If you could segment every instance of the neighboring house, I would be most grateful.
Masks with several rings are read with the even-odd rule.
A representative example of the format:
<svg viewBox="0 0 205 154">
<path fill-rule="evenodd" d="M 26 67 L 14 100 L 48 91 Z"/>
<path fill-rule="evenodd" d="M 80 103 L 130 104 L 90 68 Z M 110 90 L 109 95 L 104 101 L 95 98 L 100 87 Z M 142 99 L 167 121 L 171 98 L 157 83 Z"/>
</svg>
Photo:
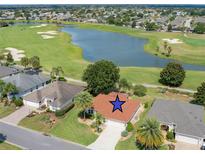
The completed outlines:
<svg viewBox="0 0 205 154">
<path fill-rule="evenodd" d="M 194 21 L 196 23 L 204 23 L 205 25 L 205 16 L 201 16 L 203 17 L 196 17 Z"/>
<path fill-rule="evenodd" d="M 83 90 L 84 90 L 84 87 L 80 86 L 74 85 L 69 84 L 63 81 L 56 81 L 40 89 L 29 94 L 24 96 L 23 99 L 24 104 L 30 106 L 37 108 L 39 108 L 43 106 L 47 106 L 49 109 L 53 111 L 60 110 L 73 104 L 73 102 L 72 101 L 74 96 Z"/>
<path fill-rule="evenodd" d="M 187 102 L 182 102 L 174 100 L 156 100 L 153 105 L 148 114 L 148 117 L 152 117 L 155 118 L 160 121 L 162 125 L 164 125 L 168 126 L 170 130 L 174 130 L 175 134 L 175 140 L 180 141 L 193 144 L 198 144 L 202 145 L 205 140 L 205 127 L 204 116 L 205 114 L 204 107 L 199 105 L 191 104 Z"/>
<path fill-rule="evenodd" d="M 11 67 L 4 66 L 0 66 L 0 78 L 7 77 L 5 76 L 10 76 L 18 73 L 20 71 L 18 69 Z"/>
<path fill-rule="evenodd" d="M 184 24 L 186 20 L 186 18 L 181 16 L 177 16 L 173 21 L 172 20 L 170 24 L 172 25 L 172 29 L 175 30 L 180 30 L 180 28 L 184 27 Z"/>
<path fill-rule="evenodd" d="M 13 97 L 13 96 L 17 97 L 21 97 L 26 94 L 33 91 L 38 89 L 50 82 L 50 77 L 47 76 L 41 73 L 32 71 L 26 71 L 28 72 L 23 72 L 2 78 L 2 80 L 6 83 L 10 83 L 16 86 L 18 90 L 18 94 L 16 94 L 8 97 Z"/>
<path fill-rule="evenodd" d="M 140 106 L 140 101 L 138 100 L 133 100 L 129 99 L 127 94 L 121 93 L 112 92 L 107 95 L 104 94 L 100 94 L 94 98 L 93 105 L 94 110 L 101 114 L 101 115 L 110 120 L 116 121 L 118 122 L 125 123 L 125 124 L 130 121 L 134 116 L 138 110 Z M 125 102 L 122 106 L 122 112 L 118 110 L 117 110 L 113 112 L 113 105 L 109 102 L 115 100 L 117 95 L 119 96 L 120 101 L 125 101 Z"/>
</svg>

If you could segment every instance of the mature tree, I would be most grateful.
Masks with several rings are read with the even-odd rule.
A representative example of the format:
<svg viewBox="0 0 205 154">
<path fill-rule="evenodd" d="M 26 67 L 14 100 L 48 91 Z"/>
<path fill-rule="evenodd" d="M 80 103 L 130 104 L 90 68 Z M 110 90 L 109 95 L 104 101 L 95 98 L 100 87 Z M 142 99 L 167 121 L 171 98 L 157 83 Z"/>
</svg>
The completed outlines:
<svg viewBox="0 0 205 154">
<path fill-rule="evenodd" d="M 59 67 L 53 67 L 51 73 L 51 78 L 56 78 L 58 80 L 60 80 L 58 79 L 64 75 L 64 72 L 61 66 L 57 66 Z"/>
<path fill-rule="evenodd" d="M 147 90 L 146 87 L 145 87 L 142 85 L 135 85 L 133 89 L 134 96 L 135 95 L 141 97 L 146 95 Z"/>
<path fill-rule="evenodd" d="M 119 85 L 120 90 L 121 89 L 125 89 L 129 90 L 131 88 L 131 84 L 124 78 L 122 78 L 121 80 L 120 78 Z"/>
<path fill-rule="evenodd" d="M 87 82 L 87 87 L 89 91 L 90 92 L 94 95 L 96 95 L 100 93 L 108 93 L 114 89 L 116 88 L 116 83 L 118 83 L 120 78 L 119 71 L 120 71 L 118 67 L 111 62 L 111 61 L 102 60 L 97 62 L 96 62 L 93 64 L 88 65 L 87 69 L 84 72 L 82 79 Z"/>
<path fill-rule="evenodd" d="M 6 59 L 8 63 L 12 63 L 14 60 L 12 54 L 9 52 L 6 57 Z"/>
<path fill-rule="evenodd" d="M 34 56 L 29 59 L 29 63 L 32 67 L 34 69 L 39 69 L 40 67 L 40 58 L 38 56 Z"/>
<path fill-rule="evenodd" d="M 146 31 L 153 31 L 158 29 L 158 26 L 153 22 L 145 22 L 145 27 Z"/>
<path fill-rule="evenodd" d="M 25 67 L 26 69 L 29 64 L 29 58 L 25 57 L 24 57 L 20 59 L 22 60 L 20 61 L 21 65 Z"/>
<path fill-rule="evenodd" d="M 135 28 L 136 26 L 136 21 L 133 21 L 132 24 L 132 28 Z"/>
<path fill-rule="evenodd" d="M 197 89 L 197 91 L 194 95 L 194 100 L 192 102 L 196 104 L 203 105 L 205 105 L 205 83 L 204 81 L 201 85 L 201 87 L 200 85 Z"/>
<path fill-rule="evenodd" d="M 157 120 L 153 119 L 145 119 L 142 123 L 138 125 L 136 132 L 136 137 L 137 143 L 141 145 L 146 149 L 157 149 L 163 144 L 164 138 L 162 133 L 160 129 L 160 124 Z"/>
<path fill-rule="evenodd" d="M 163 84 L 168 86 L 172 86 L 177 87 L 181 85 L 184 80 L 185 76 L 185 72 L 183 68 L 180 64 L 173 62 L 169 62 L 171 63 L 168 63 L 166 67 L 160 72 L 160 79 L 159 81 Z"/>
<path fill-rule="evenodd" d="M 172 25 L 170 23 L 167 28 L 167 31 L 170 32 L 172 31 Z"/>
<path fill-rule="evenodd" d="M 172 47 L 170 46 L 168 46 L 167 49 L 167 56 L 170 56 L 172 51 Z"/>
<path fill-rule="evenodd" d="M 75 105 L 83 110 L 84 115 L 84 119 L 85 119 L 86 109 L 90 108 L 92 106 L 92 102 L 93 98 L 91 94 L 89 92 L 85 91 L 84 91 L 80 93 L 74 97 L 74 101 Z"/>
<path fill-rule="evenodd" d="M 197 23 L 196 27 L 195 27 L 193 32 L 198 33 L 196 34 L 201 34 L 205 33 L 205 24 L 201 23 Z"/>
<path fill-rule="evenodd" d="M 164 50 L 167 50 L 168 44 L 166 40 L 164 43 Z"/>
</svg>

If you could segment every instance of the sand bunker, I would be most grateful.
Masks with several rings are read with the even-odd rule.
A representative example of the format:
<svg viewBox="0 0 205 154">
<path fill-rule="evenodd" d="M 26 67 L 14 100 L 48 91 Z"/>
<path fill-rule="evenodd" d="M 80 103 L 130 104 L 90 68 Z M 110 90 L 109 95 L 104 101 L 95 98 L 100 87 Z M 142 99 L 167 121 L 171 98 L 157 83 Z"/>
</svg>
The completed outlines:
<svg viewBox="0 0 205 154">
<path fill-rule="evenodd" d="M 54 38 L 54 36 L 48 35 L 41 35 L 43 39 L 49 39 Z"/>
<path fill-rule="evenodd" d="M 59 33 L 56 31 L 47 31 L 45 32 L 37 32 L 37 34 L 50 35 L 57 35 Z"/>
<path fill-rule="evenodd" d="M 37 32 L 37 34 L 41 35 L 43 39 L 50 39 L 56 37 L 54 36 L 58 34 L 58 32 L 56 31 L 47 31 L 45 32 Z"/>
<path fill-rule="evenodd" d="M 42 25 L 32 26 L 29 28 L 38 28 L 47 26 L 47 24 L 40 24 Z"/>
<path fill-rule="evenodd" d="M 177 44 L 184 43 L 178 39 L 172 39 L 164 38 L 166 39 L 162 39 L 162 40 L 167 42 L 171 44 Z"/>
<path fill-rule="evenodd" d="M 22 53 L 24 53 L 24 50 L 19 50 L 15 48 L 7 47 L 9 48 L 5 48 L 5 50 L 9 51 L 11 54 L 15 62 L 16 61 L 20 61 L 21 59 L 22 58 L 26 56 Z M 8 54 L 8 52 L 3 53 L 6 54 Z"/>
</svg>

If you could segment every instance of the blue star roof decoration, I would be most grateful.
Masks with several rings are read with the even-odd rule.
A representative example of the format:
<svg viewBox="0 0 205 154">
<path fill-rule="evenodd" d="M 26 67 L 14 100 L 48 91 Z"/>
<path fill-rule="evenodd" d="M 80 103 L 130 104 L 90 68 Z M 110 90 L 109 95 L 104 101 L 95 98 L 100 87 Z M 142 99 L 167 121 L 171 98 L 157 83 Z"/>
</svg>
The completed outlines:
<svg viewBox="0 0 205 154">
<path fill-rule="evenodd" d="M 111 101 L 109 102 L 113 105 L 113 109 L 112 112 L 116 111 L 117 110 L 122 111 L 120 112 L 124 112 L 122 110 L 122 105 L 126 102 L 124 101 L 120 101 L 118 94 L 115 100 L 116 101 Z"/>
</svg>

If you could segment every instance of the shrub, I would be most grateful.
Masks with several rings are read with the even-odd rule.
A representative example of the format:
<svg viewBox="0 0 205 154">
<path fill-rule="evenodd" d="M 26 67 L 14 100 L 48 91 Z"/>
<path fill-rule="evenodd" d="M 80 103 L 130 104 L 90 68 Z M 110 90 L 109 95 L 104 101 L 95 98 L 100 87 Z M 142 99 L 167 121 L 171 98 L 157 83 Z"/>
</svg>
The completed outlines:
<svg viewBox="0 0 205 154">
<path fill-rule="evenodd" d="M 195 93 L 194 94 L 194 101 L 193 99 L 192 103 L 200 105 L 205 105 L 205 82 L 201 83 L 201 85 L 197 88 L 197 92 Z"/>
<path fill-rule="evenodd" d="M 169 140 L 174 140 L 174 135 L 173 131 L 168 131 L 170 132 L 167 132 L 166 138 Z"/>
<path fill-rule="evenodd" d="M 64 116 L 66 113 L 74 107 L 74 104 L 64 109 L 58 110 L 55 112 L 55 115 L 58 117 Z"/>
<path fill-rule="evenodd" d="M 148 108 L 149 107 L 149 103 L 147 101 L 144 105 L 144 108 Z"/>
<path fill-rule="evenodd" d="M 126 128 L 127 131 L 130 132 L 134 130 L 134 127 L 132 123 L 130 122 L 128 122 Z"/>
<path fill-rule="evenodd" d="M 128 135 L 128 131 L 124 130 L 125 131 L 121 132 L 121 136 L 123 137 L 127 137 Z"/>
<path fill-rule="evenodd" d="M 140 97 L 145 96 L 147 91 L 147 90 L 144 86 L 140 85 L 136 85 L 135 87 L 134 85 L 134 89 L 133 92 L 134 90 L 134 95 L 136 95 Z"/>
<path fill-rule="evenodd" d="M 18 98 L 17 100 L 16 97 L 13 101 L 16 106 L 19 107 L 23 105 L 23 103 L 22 99 Z"/>
<path fill-rule="evenodd" d="M 166 67 L 160 72 L 160 78 L 159 82 L 165 85 L 170 86 L 177 87 L 181 85 L 184 80 L 185 76 L 185 72 L 183 68 L 180 64 L 172 62 L 170 63 L 168 63 Z"/>
</svg>

